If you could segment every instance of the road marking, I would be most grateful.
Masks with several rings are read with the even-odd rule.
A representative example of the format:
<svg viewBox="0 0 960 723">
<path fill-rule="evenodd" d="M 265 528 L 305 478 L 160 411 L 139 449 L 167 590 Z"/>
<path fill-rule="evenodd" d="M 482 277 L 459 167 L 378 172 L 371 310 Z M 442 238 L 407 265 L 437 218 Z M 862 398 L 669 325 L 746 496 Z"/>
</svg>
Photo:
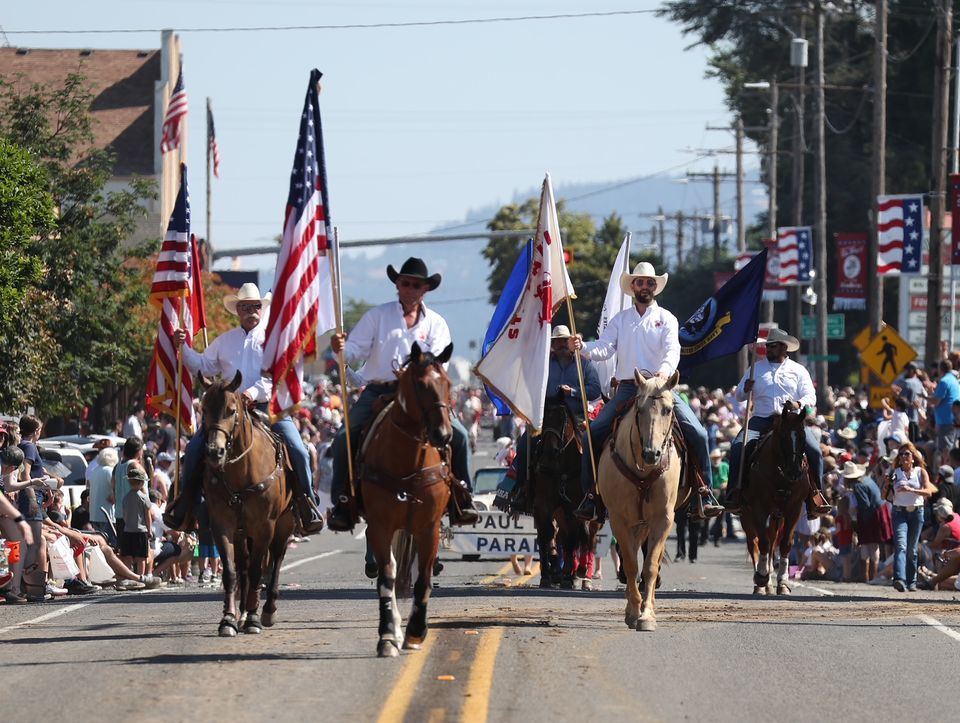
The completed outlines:
<svg viewBox="0 0 960 723">
<path fill-rule="evenodd" d="M 281 567 L 281 572 L 284 572 L 310 562 L 332 556 L 343 552 L 339 549 L 326 552 L 289 563 Z"/>
<path fill-rule="evenodd" d="M 446 710 L 442 708 L 434 708 L 430 710 L 427 720 L 428 723 L 443 723 L 446 718 Z"/>
<path fill-rule="evenodd" d="M 926 624 L 938 630 L 954 640 L 960 641 L 960 633 L 947 626 L 934 618 L 931 617 L 924 614 L 920 614 L 916 617 Z"/>
<path fill-rule="evenodd" d="M 524 576 L 516 581 L 516 583 L 512 586 L 517 587 L 528 585 L 541 573 L 541 563 L 534 563 L 530 574 Z"/>
<path fill-rule="evenodd" d="M 471 669 L 467 686 L 461 720 L 465 723 L 486 723 L 488 716 L 490 695 L 492 688 L 496 658 L 500 646 L 504 631 L 502 627 L 488 629 L 480 639 Z"/>
<path fill-rule="evenodd" d="M 73 604 L 66 606 L 32 619 L 11 625 L 0 629 L 0 634 L 6 633 L 19 628 L 51 620 L 66 614 L 112 598 L 104 597 L 99 599 L 91 600 L 87 602 Z"/>
<path fill-rule="evenodd" d="M 490 575 L 486 577 L 481 580 L 481 584 L 484 585 L 490 584 L 502 576 L 512 568 L 512 562 L 507 562 L 496 574 Z"/>
<path fill-rule="evenodd" d="M 420 651 L 412 654 L 406 655 L 407 663 L 390 693 L 383 706 L 383 710 L 378 718 L 378 723 L 401 723 L 405 717 L 421 674 L 428 658 L 429 653 L 437 634 L 434 630 L 434 634 L 427 637 Z"/>
<path fill-rule="evenodd" d="M 821 594 L 828 596 L 835 596 L 835 593 L 821 588 L 799 582 L 800 581 L 793 581 L 793 584 L 800 587 L 812 590 Z"/>
</svg>

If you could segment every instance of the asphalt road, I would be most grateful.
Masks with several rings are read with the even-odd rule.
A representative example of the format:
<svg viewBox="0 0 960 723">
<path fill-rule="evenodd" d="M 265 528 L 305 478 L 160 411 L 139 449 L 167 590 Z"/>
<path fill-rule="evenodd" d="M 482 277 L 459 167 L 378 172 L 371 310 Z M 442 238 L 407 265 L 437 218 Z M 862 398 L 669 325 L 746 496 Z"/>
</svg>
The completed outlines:
<svg viewBox="0 0 960 723">
<path fill-rule="evenodd" d="M 537 575 L 517 578 L 502 561 L 447 561 L 431 602 L 431 632 L 423 651 L 385 660 L 375 658 L 377 607 L 374 583 L 363 576 L 363 542 L 351 535 L 324 533 L 288 552 L 277 626 L 258 636 L 216 637 L 222 601 L 216 591 L 194 587 L 96 595 L 26 606 L 0 605 L 0 661 L 3 721 L 23 721 L 94 716 L 102 721 L 260 720 L 310 720 L 337 716 L 347 720 L 412 721 L 546 721 L 592 717 L 607 720 L 808 720 L 816 718 L 943 720 L 954 718 L 952 694 L 960 651 L 960 595 L 944 592 L 898 593 L 885 586 L 821 583 L 797 585 L 791 597 L 755 598 L 743 544 L 704 548 L 696 565 L 680 560 L 664 567 L 656 633 L 634 632 L 622 622 L 624 602 L 606 559 L 601 591 L 539 591 Z"/>
</svg>

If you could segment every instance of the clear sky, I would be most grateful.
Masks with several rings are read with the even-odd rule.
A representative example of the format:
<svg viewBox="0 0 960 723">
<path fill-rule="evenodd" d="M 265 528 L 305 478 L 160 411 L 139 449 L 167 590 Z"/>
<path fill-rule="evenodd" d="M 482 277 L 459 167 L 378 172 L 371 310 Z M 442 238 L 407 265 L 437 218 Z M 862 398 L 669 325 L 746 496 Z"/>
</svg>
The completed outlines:
<svg viewBox="0 0 960 723">
<path fill-rule="evenodd" d="M 650 14 L 419 27 L 201 33 L 190 28 L 391 23 L 655 9 L 659 2 L 619 0 L 498 0 L 336 0 L 135 0 L 83 3 L 47 0 L 6 4 L 0 22 L 11 45 L 32 47 L 159 48 L 161 27 L 180 33 L 191 113 L 189 154 L 194 218 L 203 234 L 204 101 L 211 96 L 222 159 L 221 178 L 214 181 L 212 237 L 217 248 L 264 245 L 280 232 L 301 107 L 311 67 L 324 71 L 322 106 L 332 220 L 345 240 L 425 232 L 445 223 L 462 221 L 468 209 L 511 200 L 514 191 L 536 187 L 549 170 L 556 186 L 576 182 L 615 182 L 676 167 L 694 158 L 687 148 L 730 147 L 730 134 L 705 131 L 705 126 L 730 124 L 718 82 L 705 78 L 706 51 L 683 49 L 692 42 L 673 25 Z M 20 35 L 17 30 L 151 29 L 135 34 Z M 459 253 L 485 277 L 487 269 L 477 253 L 461 244 Z M 679 170 L 709 170 L 714 162 L 709 158 Z M 404 253 L 397 249 L 386 258 L 399 266 Z M 345 258 L 344 275 L 350 277 L 349 259 Z M 720 164 L 733 166 L 728 155 Z"/>
</svg>

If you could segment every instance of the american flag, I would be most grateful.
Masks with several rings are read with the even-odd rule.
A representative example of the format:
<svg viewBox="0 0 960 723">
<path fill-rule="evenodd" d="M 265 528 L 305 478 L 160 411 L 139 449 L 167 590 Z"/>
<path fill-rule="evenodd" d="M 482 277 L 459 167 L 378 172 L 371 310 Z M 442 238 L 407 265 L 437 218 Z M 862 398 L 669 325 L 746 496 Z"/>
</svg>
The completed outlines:
<svg viewBox="0 0 960 723">
<path fill-rule="evenodd" d="M 811 273 L 813 256 L 812 249 L 812 227 L 779 227 L 777 231 L 778 242 L 777 247 L 779 259 L 779 285 L 797 285 L 809 283 L 812 278 Z"/>
<path fill-rule="evenodd" d="M 212 167 L 214 176 L 219 179 L 220 155 L 216 137 L 214 122 L 212 111 L 208 99 L 207 112 L 207 123 L 208 153 L 210 158 L 212 158 Z"/>
<path fill-rule="evenodd" d="M 149 301 L 160 309 L 161 315 L 147 382 L 146 397 L 147 406 L 158 412 L 176 416 L 177 386 L 177 349 L 173 339 L 174 331 L 182 326 L 187 334 L 185 343 L 192 346 L 193 335 L 205 325 L 198 259 L 195 238 L 190 235 L 190 208 L 186 166 L 181 165 L 181 185 L 157 262 Z M 179 389 L 181 426 L 192 433 L 195 427 L 193 408 L 192 382 L 189 373 L 183 373 Z"/>
<path fill-rule="evenodd" d="M 330 260 L 337 255 L 330 221 L 321 123 L 318 100 L 320 71 L 314 69 L 311 73 L 301 118 L 299 136 L 292 171 L 281 245 L 278 260 L 264 348 L 263 368 L 274 379 L 269 411 L 273 419 L 279 418 L 293 410 L 303 399 L 303 358 L 316 356 L 316 335 L 334 328 L 335 319 Z"/>
<path fill-rule="evenodd" d="M 878 251 L 877 270 L 879 275 L 902 273 L 920 273 L 923 232 L 923 199 L 921 195 L 877 196 L 877 213 Z"/>
<path fill-rule="evenodd" d="M 188 110 L 187 96 L 184 88 L 182 68 L 181 68 L 165 114 L 162 129 L 162 138 L 160 148 L 162 154 L 175 149 L 181 144 L 181 133 Z"/>
</svg>

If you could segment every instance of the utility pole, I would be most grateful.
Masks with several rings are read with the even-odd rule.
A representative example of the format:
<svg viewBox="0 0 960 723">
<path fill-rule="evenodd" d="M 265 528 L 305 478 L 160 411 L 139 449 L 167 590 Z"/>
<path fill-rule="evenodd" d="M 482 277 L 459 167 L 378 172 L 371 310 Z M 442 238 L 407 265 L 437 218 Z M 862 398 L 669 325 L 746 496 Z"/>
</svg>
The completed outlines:
<svg viewBox="0 0 960 723">
<path fill-rule="evenodd" d="M 805 68 L 807 64 L 805 34 L 806 18 L 801 13 L 799 37 L 793 40 L 791 50 L 791 65 L 797 68 L 797 97 L 795 107 L 795 125 L 793 137 L 792 176 L 793 204 L 793 226 L 804 226 L 803 210 L 804 206 L 805 166 L 806 143 L 805 138 Z M 797 334 L 802 328 L 802 310 L 801 291 L 799 286 L 790 286 L 788 290 L 790 329 Z"/>
<path fill-rule="evenodd" d="M 737 174 L 733 174 L 726 172 L 721 172 L 716 164 L 712 173 L 696 173 L 688 172 L 687 177 L 692 179 L 709 180 L 713 183 L 713 198 L 714 202 L 713 219 L 713 264 L 719 263 L 720 253 L 720 238 L 722 218 L 720 199 L 720 184 L 722 179 L 735 178 Z"/>
<path fill-rule="evenodd" d="M 826 311 L 828 303 L 826 270 L 827 266 L 826 253 L 826 168 L 824 70 L 824 13 L 822 2 L 818 1 L 816 7 L 816 29 L 817 35 L 816 68 L 816 121 L 815 125 L 816 139 L 815 187 L 815 217 L 813 250 L 816 273 L 814 280 L 814 285 L 819 303 L 823 304 L 823 311 L 816 315 L 817 322 L 815 352 L 819 357 L 815 364 L 817 374 L 819 405 L 823 410 L 828 393 L 829 377 L 826 356 L 828 347 L 827 340 L 827 315 Z"/>
<path fill-rule="evenodd" d="M 661 259 L 665 265 L 666 263 L 666 246 L 664 228 L 665 218 L 662 206 L 658 206 L 658 217 L 657 217 L 659 229 L 659 246 Z"/>
<path fill-rule="evenodd" d="M 744 215 L 744 173 L 743 160 L 744 126 L 742 117 L 738 116 L 735 125 L 736 155 L 735 167 L 736 181 L 737 240 L 737 252 L 741 253 L 746 250 L 745 241 L 745 235 L 746 227 Z"/>
<path fill-rule="evenodd" d="M 680 269 L 682 265 L 683 253 L 684 231 L 684 215 L 682 211 L 677 211 L 676 216 L 677 226 L 676 239 L 677 269 Z"/>
<path fill-rule="evenodd" d="M 770 126 L 770 151 L 768 164 L 768 182 L 769 186 L 768 197 L 768 238 L 776 239 L 777 218 L 778 206 L 777 202 L 778 174 L 779 114 L 779 91 L 777 81 L 775 77 L 771 83 L 771 111 L 769 120 Z M 767 301 L 764 305 L 764 321 L 769 323 L 773 321 L 774 315 L 774 308 L 773 301 Z"/>
<path fill-rule="evenodd" d="M 943 224 L 946 195 L 946 180 L 948 133 L 949 96 L 951 56 L 952 0 L 940 0 L 937 4 L 937 28 L 936 61 L 934 85 L 934 123 L 932 143 L 933 154 L 931 169 L 931 223 L 929 243 L 929 262 L 925 354 L 925 360 L 929 363 L 940 359 L 941 324 L 943 317 Z"/>
<path fill-rule="evenodd" d="M 883 277 L 878 274 L 877 266 L 879 238 L 877 197 L 885 194 L 886 103 L 887 85 L 887 22 L 888 0 L 877 0 L 875 7 L 875 37 L 873 91 L 872 166 L 872 206 L 871 230 L 867 251 L 867 303 L 868 321 L 872 336 L 880 332 L 883 316 Z"/>
</svg>

